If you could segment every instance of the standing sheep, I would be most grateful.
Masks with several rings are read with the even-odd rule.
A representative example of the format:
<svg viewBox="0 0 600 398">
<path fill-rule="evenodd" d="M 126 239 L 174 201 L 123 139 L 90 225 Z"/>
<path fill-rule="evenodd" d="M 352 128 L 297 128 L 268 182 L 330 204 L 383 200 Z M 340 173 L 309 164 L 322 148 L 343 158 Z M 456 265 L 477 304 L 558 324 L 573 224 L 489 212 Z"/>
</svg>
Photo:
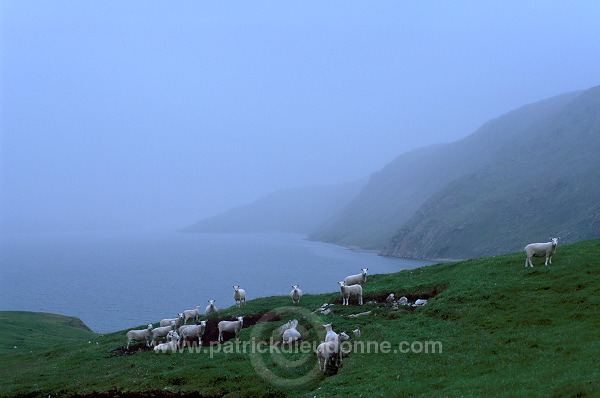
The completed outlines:
<svg viewBox="0 0 600 398">
<path fill-rule="evenodd" d="M 186 324 L 189 319 L 192 319 L 193 322 L 196 322 L 199 316 L 199 312 L 200 306 L 196 306 L 195 309 L 191 310 L 186 310 L 182 313 L 183 315 L 183 324 Z"/>
<path fill-rule="evenodd" d="M 363 304 L 362 293 L 362 286 L 358 284 L 346 286 L 341 280 L 338 284 L 339 284 L 342 297 L 343 301 L 342 305 L 349 305 L 349 299 L 352 295 L 358 297 L 358 304 L 361 305 Z"/>
<path fill-rule="evenodd" d="M 237 335 L 238 332 L 242 329 L 243 325 L 243 317 L 238 317 L 236 321 L 220 321 L 218 324 L 218 328 L 219 332 L 218 337 L 218 342 L 223 342 L 223 335 L 222 337 L 223 332 L 231 332 Z"/>
<path fill-rule="evenodd" d="M 336 340 L 338 338 L 338 334 L 337 333 L 333 331 L 331 322 L 330 324 L 327 324 L 323 325 L 326 331 L 326 333 L 324 341 L 327 342 Z"/>
<path fill-rule="evenodd" d="M 177 317 L 177 318 L 168 319 L 164 319 L 160 321 L 160 327 L 169 326 L 173 320 L 176 324 L 176 328 L 180 327 L 183 321 L 183 314 L 181 313 L 179 313 Z"/>
<path fill-rule="evenodd" d="M 218 310 L 214 304 L 217 301 L 215 300 L 208 300 L 209 304 L 206 308 L 205 310 L 205 314 L 208 315 L 215 313 Z"/>
<path fill-rule="evenodd" d="M 126 333 L 127 340 L 127 344 L 126 348 L 129 349 L 131 341 L 146 341 L 146 346 L 149 346 L 150 337 L 152 334 L 153 326 L 152 324 L 148 324 L 146 329 L 138 330 L 131 330 Z"/>
<path fill-rule="evenodd" d="M 361 269 L 362 273 L 360 274 L 348 276 L 344 279 L 344 284 L 347 286 L 358 284 L 361 285 L 365 283 L 366 281 L 367 274 L 368 268 L 363 268 Z"/>
<path fill-rule="evenodd" d="M 526 267 L 528 266 L 533 267 L 532 261 L 532 257 L 545 257 L 545 265 L 552 264 L 551 258 L 555 251 L 560 238 L 549 238 L 550 242 L 542 243 L 535 243 L 529 244 L 525 246 L 524 250 L 527 256 L 525 266 Z"/>
<path fill-rule="evenodd" d="M 246 298 L 246 294 L 244 289 L 241 289 L 239 285 L 235 285 L 234 287 L 233 285 L 234 293 L 234 299 L 236 302 L 236 306 L 240 307 L 243 301 L 245 305 Z"/>
<path fill-rule="evenodd" d="M 152 330 L 152 345 L 156 345 L 156 339 L 159 338 L 166 337 L 170 331 L 172 331 L 176 329 L 176 322 L 172 320 L 169 326 L 159 327 Z"/>
<path fill-rule="evenodd" d="M 301 290 L 299 289 L 299 285 L 292 285 L 293 290 L 290 292 L 290 296 L 292 300 L 292 303 L 299 303 L 300 299 L 301 298 L 303 294 Z"/>
<path fill-rule="evenodd" d="M 327 362 L 331 361 L 332 363 L 335 362 L 341 361 L 341 355 L 342 353 L 341 344 L 345 341 L 349 340 L 349 336 L 345 333 L 341 332 L 335 340 L 323 342 L 317 347 L 316 352 L 320 370 L 321 368 L 321 361 L 323 361 L 323 365 L 322 370 L 326 371 Z"/>
<path fill-rule="evenodd" d="M 185 347 L 187 340 L 191 338 L 198 338 L 198 346 L 202 345 L 201 339 L 205 331 L 206 325 L 206 321 L 202 320 L 199 325 L 185 325 L 181 326 L 180 331 L 180 336 L 181 348 Z"/>
</svg>

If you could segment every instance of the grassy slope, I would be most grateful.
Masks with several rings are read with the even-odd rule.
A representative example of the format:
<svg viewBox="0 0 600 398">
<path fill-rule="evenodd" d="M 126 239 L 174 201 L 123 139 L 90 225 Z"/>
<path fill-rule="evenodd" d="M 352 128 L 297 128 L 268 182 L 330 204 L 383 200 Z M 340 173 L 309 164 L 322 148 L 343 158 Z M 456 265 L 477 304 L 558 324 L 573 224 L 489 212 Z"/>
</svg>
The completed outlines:
<svg viewBox="0 0 600 398">
<path fill-rule="evenodd" d="M 124 344 L 124 331 L 105 335 L 82 334 L 79 341 L 20 350 L 2 351 L 0 396 L 29 395 L 35 396 L 84 394 L 96 391 L 198 391 L 205 396 L 288 396 L 321 397 L 354 395 L 377 396 L 600 396 L 600 335 L 600 239 L 559 247 L 550 266 L 524 267 L 524 255 L 520 253 L 448 264 L 439 264 L 410 271 L 369 277 L 364 293 L 371 299 L 383 297 L 391 291 L 415 297 L 436 294 L 426 306 L 410 311 L 403 307 L 394 311 L 377 304 L 365 304 L 362 308 L 334 306 L 334 313 L 321 316 L 319 323 L 333 322 L 336 330 L 352 330 L 358 325 L 364 334 L 358 340 L 389 341 L 393 347 L 404 341 L 441 341 L 444 352 L 436 354 L 414 353 L 352 354 L 336 374 L 320 375 L 299 387 L 285 388 L 269 384 L 255 374 L 247 354 L 218 353 L 208 359 L 208 347 L 201 353 L 158 354 L 142 351 L 130 356 L 110 357 L 110 351 Z M 270 297 L 251 301 L 241 310 L 232 308 L 221 312 L 227 314 L 257 314 L 290 304 L 288 297 Z M 301 307 L 313 310 L 325 302 L 340 301 L 337 294 L 305 295 Z M 315 362 L 312 353 L 307 361 L 292 369 L 273 369 L 278 375 L 293 378 L 309 372 Z M 7 317 L 3 312 L 2 347 L 27 327 L 27 321 L 14 328 L 5 326 Z M 241 341 L 249 340 L 259 324 L 242 330 Z M 304 318 L 299 318 L 314 341 L 317 333 Z M 370 310 L 372 314 L 349 319 L 343 315 Z M 299 316 L 281 310 L 283 319 Z M 32 319 L 30 329 L 39 322 Z M 64 335 L 72 337 L 70 327 Z"/>
</svg>

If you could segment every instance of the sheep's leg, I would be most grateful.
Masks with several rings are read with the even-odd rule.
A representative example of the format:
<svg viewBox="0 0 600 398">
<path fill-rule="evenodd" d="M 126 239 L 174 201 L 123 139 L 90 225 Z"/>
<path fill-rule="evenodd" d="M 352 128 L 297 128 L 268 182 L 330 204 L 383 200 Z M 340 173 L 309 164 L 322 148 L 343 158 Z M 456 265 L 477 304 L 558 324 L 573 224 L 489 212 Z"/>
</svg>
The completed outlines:
<svg viewBox="0 0 600 398">
<path fill-rule="evenodd" d="M 363 303 L 363 299 L 361 294 L 359 297 L 359 305 L 361 305 L 362 307 Z"/>
</svg>

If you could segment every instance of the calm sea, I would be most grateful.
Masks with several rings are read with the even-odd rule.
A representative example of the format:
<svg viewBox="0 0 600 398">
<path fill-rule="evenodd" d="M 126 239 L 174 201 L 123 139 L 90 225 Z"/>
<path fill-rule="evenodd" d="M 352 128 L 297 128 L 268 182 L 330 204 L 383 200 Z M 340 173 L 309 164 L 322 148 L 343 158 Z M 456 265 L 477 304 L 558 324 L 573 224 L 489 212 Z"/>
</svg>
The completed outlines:
<svg viewBox="0 0 600 398">
<path fill-rule="evenodd" d="M 208 299 L 216 299 L 218 309 L 234 305 L 232 285 L 240 285 L 246 290 L 248 299 L 266 296 L 289 294 L 292 284 L 299 284 L 305 294 L 338 291 L 337 282 L 348 275 L 359 273 L 361 268 L 369 267 L 369 274 L 394 272 L 430 264 L 422 261 L 386 258 L 369 253 L 357 253 L 336 245 L 306 241 L 302 235 L 290 234 L 202 234 L 164 233 L 102 233 L 18 234 L 0 236 L 0 310 L 18 310 L 55 313 L 79 317 L 93 330 L 100 333 L 112 332 L 175 316 L 179 312 L 200 305 L 204 310 Z"/>
</svg>

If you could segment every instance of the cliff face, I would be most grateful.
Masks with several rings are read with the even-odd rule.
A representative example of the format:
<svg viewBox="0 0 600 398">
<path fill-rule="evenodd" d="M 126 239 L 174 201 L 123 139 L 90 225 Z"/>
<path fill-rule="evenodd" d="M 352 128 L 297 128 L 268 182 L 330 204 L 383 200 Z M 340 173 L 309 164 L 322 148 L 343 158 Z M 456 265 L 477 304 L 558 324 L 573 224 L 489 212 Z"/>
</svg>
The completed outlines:
<svg viewBox="0 0 600 398">
<path fill-rule="evenodd" d="M 595 87 L 577 96 L 557 111 L 533 124 L 499 145 L 487 150 L 490 161 L 483 166 L 447 184 L 439 191 L 430 197 L 385 246 L 382 255 L 418 258 L 467 258 L 493 255 L 521 250 L 525 244 L 535 241 L 544 241 L 551 236 L 560 236 L 564 243 L 600 237 L 600 87 Z"/>
<path fill-rule="evenodd" d="M 502 148 L 509 146 L 537 125 L 553 115 L 577 97 L 581 93 L 569 93 L 522 107 L 487 123 L 471 135 L 460 141 L 423 148 L 401 155 L 379 172 L 372 175 L 367 185 L 357 197 L 320 230 L 311 235 L 310 239 L 348 245 L 354 245 L 370 249 L 380 249 L 385 246 L 385 255 L 403 255 L 405 251 L 392 249 L 390 243 L 386 244 L 421 208 L 432 196 L 438 193 L 455 180 L 475 172 L 501 158 Z"/>
</svg>

